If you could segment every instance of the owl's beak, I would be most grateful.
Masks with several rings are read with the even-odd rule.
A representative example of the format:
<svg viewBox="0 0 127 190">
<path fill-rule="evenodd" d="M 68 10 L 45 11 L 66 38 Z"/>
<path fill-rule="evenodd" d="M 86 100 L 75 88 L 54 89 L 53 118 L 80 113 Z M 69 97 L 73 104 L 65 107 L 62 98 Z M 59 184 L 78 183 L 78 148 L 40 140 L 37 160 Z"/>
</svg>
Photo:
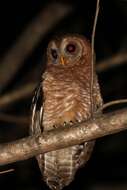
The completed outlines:
<svg viewBox="0 0 127 190">
<path fill-rule="evenodd" d="M 60 58 L 60 63 L 63 65 L 65 65 L 65 61 L 62 55 Z"/>
</svg>

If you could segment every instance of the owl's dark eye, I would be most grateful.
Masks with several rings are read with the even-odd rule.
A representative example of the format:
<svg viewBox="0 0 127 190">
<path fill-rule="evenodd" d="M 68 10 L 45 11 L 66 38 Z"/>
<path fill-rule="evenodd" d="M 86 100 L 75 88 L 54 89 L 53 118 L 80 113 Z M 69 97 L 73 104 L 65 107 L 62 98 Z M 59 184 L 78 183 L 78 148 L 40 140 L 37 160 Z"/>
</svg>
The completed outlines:
<svg viewBox="0 0 127 190">
<path fill-rule="evenodd" d="M 72 43 L 69 43 L 66 47 L 66 52 L 71 53 L 69 54 L 74 53 L 75 53 L 76 49 L 76 45 Z"/>
<path fill-rule="evenodd" d="M 51 54 L 53 58 L 53 59 L 57 59 L 58 55 L 56 50 L 55 49 L 51 49 Z"/>
</svg>

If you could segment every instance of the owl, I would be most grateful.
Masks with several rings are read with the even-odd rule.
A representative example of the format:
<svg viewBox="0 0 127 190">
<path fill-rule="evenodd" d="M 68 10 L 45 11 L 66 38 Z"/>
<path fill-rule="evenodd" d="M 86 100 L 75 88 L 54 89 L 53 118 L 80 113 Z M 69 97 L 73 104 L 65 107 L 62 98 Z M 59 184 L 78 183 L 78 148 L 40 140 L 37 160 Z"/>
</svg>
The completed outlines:
<svg viewBox="0 0 127 190">
<path fill-rule="evenodd" d="M 67 35 L 55 39 L 50 42 L 47 49 L 47 61 L 46 68 L 42 76 L 41 81 L 36 91 L 33 101 L 31 132 L 31 134 L 38 134 L 58 128 L 67 127 L 87 120 L 92 117 L 94 118 L 101 114 L 102 103 L 103 103 L 101 96 L 96 74 L 94 70 L 93 75 L 93 91 L 91 95 L 91 75 L 92 70 L 91 59 L 92 54 L 91 51 L 91 46 L 88 40 L 82 36 L 74 35 Z M 94 146 L 94 141 L 89 141 L 81 144 L 58 150 L 53 151 L 43 154 L 37 156 L 38 163 L 43 176 L 43 179 L 52 190 L 61 190 L 65 186 L 69 185 L 72 180 L 73 180 L 77 170 L 85 164 L 88 160 L 90 156 Z M 92 101 L 90 100 L 92 95 Z M 93 108 L 91 111 L 91 106 Z"/>
</svg>

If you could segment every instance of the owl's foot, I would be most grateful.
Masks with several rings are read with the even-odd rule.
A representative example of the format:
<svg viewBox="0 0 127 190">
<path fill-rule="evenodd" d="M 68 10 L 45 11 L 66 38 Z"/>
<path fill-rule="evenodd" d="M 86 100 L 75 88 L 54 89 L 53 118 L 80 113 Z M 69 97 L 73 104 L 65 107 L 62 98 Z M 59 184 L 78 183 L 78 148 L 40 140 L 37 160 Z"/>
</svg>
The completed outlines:
<svg viewBox="0 0 127 190">
<path fill-rule="evenodd" d="M 73 121 L 68 121 L 70 122 L 64 122 L 63 126 L 64 124 L 64 127 L 70 127 L 75 124 L 74 123 Z"/>
<path fill-rule="evenodd" d="M 56 129 L 57 127 L 57 125 L 53 125 L 53 129 Z"/>
</svg>

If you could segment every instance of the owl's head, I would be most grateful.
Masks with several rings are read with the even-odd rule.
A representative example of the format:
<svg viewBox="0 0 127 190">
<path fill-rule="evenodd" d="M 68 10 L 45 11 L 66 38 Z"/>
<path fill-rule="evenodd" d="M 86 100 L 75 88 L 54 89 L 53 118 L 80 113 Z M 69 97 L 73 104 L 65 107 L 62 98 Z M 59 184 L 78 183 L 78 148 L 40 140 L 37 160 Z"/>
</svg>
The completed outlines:
<svg viewBox="0 0 127 190">
<path fill-rule="evenodd" d="M 90 64 L 91 60 L 91 47 L 89 41 L 85 38 L 81 36 L 77 35 L 67 35 L 69 36 L 64 36 L 60 38 L 57 38 L 51 41 L 48 46 L 47 52 L 48 64 L 60 67 L 72 67 L 76 65 Z"/>
</svg>

